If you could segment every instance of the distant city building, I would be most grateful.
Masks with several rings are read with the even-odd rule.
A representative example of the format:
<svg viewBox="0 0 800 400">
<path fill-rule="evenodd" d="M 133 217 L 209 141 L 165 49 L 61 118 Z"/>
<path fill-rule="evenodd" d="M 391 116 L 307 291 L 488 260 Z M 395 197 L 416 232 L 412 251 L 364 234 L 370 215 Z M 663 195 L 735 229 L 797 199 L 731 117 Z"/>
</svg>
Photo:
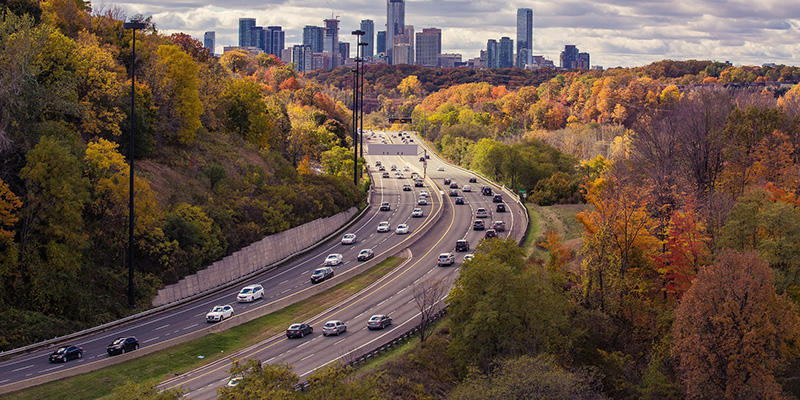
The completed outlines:
<svg viewBox="0 0 800 400">
<path fill-rule="evenodd" d="M 243 50 L 253 55 L 257 55 L 263 53 L 263 50 L 257 47 L 249 46 L 224 46 L 223 49 L 223 53 L 226 53 L 230 51 L 239 50 Z"/>
<path fill-rule="evenodd" d="M 288 65 L 288 64 L 294 62 L 292 61 L 293 57 L 293 49 L 291 48 L 281 49 L 281 54 L 280 58 L 283 63 Z"/>
<path fill-rule="evenodd" d="M 407 43 L 399 43 L 394 46 L 393 51 L 392 61 L 392 65 L 413 64 L 412 47 Z"/>
<path fill-rule="evenodd" d="M 268 26 L 264 31 L 264 51 L 269 54 L 280 56 L 285 46 L 285 32 L 283 31 L 281 26 Z"/>
<path fill-rule="evenodd" d="M 592 70 L 603 71 L 603 67 L 599 65 L 592 65 L 590 69 Z"/>
<path fill-rule="evenodd" d="M 294 45 L 291 49 L 291 62 L 295 64 L 296 70 L 299 72 L 304 72 L 309 71 L 313 69 L 313 55 L 314 53 L 309 45 Z"/>
<path fill-rule="evenodd" d="M 387 44 L 386 35 L 386 31 L 378 31 L 376 34 L 376 47 L 375 45 L 376 54 L 386 54 L 386 42 Z"/>
<path fill-rule="evenodd" d="M 547 67 L 551 68 L 555 68 L 555 65 L 553 61 L 547 59 L 543 56 L 533 56 L 533 67 L 538 68 L 543 68 Z"/>
<path fill-rule="evenodd" d="M 321 69 L 326 70 L 330 70 L 336 67 L 336 61 L 340 56 L 338 53 L 323 52 L 319 53 L 313 53 L 312 64 L 312 68 L 315 70 Z"/>
<path fill-rule="evenodd" d="M 208 31 L 204 33 L 204 37 L 203 41 L 204 45 L 205 48 L 209 49 L 212 55 L 215 53 L 215 32 L 213 31 Z"/>
<path fill-rule="evenodd" d="M 266 53 L 266 41 L 265 37 L 266 37 L 263 27 L 257 26 L 253 26 L 250 30 L 249 39 L 250 37 L 250 42 L 247 46 L 255 47 L 259 48 Z"/>
<path fill-rule="evenodd" d="M 575 68 L 578 69 L 590 69 L 590 56 L 588 52 L 582 52 L 578 54 L 578 56 Z"/>
<path fill-rule="evenodd" d="M 311 47 L 312 51 L 316 53 L 320 53 L 324 51 L 324 43 L 325 29 L 321 27 L 308 25 L 303 28 L 303 44 Z"/>
<path fill-rule="evenodd" d="M 517 49 L 517 53 L 516 66 L 520 68 L 525 68 L 526 65 L 531 63 L 533 51 L 533 10 L 530 8 L 519 8 L 517 11 Z"/>
<path fill-rule="evenodd" d="M 501 68 L 513 68 L 514 66 L 513 40 L 508 37 L 501 37 L 499 44 L 498 67 Z"/>
<path fill-rule="evenodd" d="M 324 46 L 323 51 L 328 52 L 333 54 L 338 53 L 339 49 L 338 43 L 339 43 L 338 37 L 338 33 L 339 27 L 338 28 L 339 20 L 337 19 L 325 19 L 325 33 Z"/>
<path fill-rule="evenodd" d="M 387 0 L 387 12 L 386 35 L 386 45 L 387 55 L 391 60 L 394 44 L 399 43 L 394 40 L 395 35 L 404 34 L 405 24 L 405 0 Z M 393 61 L 392 64 L 396 64 Z"/>
<path fill-rule="evenodd" d="M 498 42 L 493 39 L 489 39 L 487 43 L 486 55 L 485 62 L 486 68 L 499 68 L 499 53 Z"/>
<path fill-rule="evenodd" d="M 411 25 L 406 25 L 402 34 L 396 34 L 393 36 L 394 46 L 392 50 L 391 65 L 408 64 L 413 64 L 415 55 L 414 46 L 414 27 Z M 400 51 L 404 53 L 399 57 L 394 57 L 394 48 L 399 46 L 402 47 Z"/>
<path fill-rule="evenodd" d="M 251 46 L 251 31 L 255 26 L 256 20 L 253 18 L 239 18 L 239 47 L 246 47 Z"/>
<path fill-rule="evenodd" d="M 462 54 L 438 54 L 438 66 L 442 68 L 453 68 L 457 66 L 462 63 Z"/>
<path fill-rule="evenodd" d="M 362 20 L 360 26 L 360 30 L 364 31 L 364 37 L 363 35 L 361 41 L 368 44 L 362 48 L 363 56 L 371 58 L 375 55 L 375 39 L 374 22 L 371 20 Z"/>
<path fill-rule="evenodd" d="M 350 43 L 346 42 L 339 42 L 339 54 L 341 54 L 343 60 L 346 60 L 350 58 Z"/>
<path fill-rule="evenodd" d="M 426 28 L 421 32 L 416 34 L 416 51 L 415 58 L 416 64 L 426 67 L 434 67 L 439 66 L 439 56 L 441 53 L 441 30 L 436 28 Z M 460 54 L 458 60 L 460 63 Z"/>
<path fill-rule="evenodd" d="M 575 45 L 565 45 L 565 49 L 560 56 L 560 64 L 561 68 L 572 70 L 573 69 L 590 69 L 590 57 L 589 53 L 580 53 L 578 49 Z"/>
</svg>

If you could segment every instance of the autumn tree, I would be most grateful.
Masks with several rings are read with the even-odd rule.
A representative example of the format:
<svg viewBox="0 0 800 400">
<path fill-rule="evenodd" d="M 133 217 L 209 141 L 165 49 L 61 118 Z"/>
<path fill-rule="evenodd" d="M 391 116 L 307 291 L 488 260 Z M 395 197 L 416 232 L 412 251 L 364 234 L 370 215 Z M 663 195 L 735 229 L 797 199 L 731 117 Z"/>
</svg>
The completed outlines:
<svg viewBox="0 0 800 400">
<path fill-rule="evenodd" d="M 22 205 L 18 197 L 10 190 L 8 185 L 0 178 L 0 305 L 4 304 L 6 299 L 6 282 L 14 274 L 18 274 L 18 244 L 14 241 L 16 223 L 19 221 L 18 212 Z"/>
<path fill-rule="evenodd" d="M 692 281 L 701 268 L 709 262 L 711 254 L 709 247 L 710 239 L 707 234 L 699 215 L 695 212 L 694 207 L 690 206 L 686 209 L 673 211 L 669 221 L 664 244 L 664 253 L 660 254 L 655 257 L 659 274 L 661 275 L 664 293 L 679 298 L 691 287 Z"/>
<path fill-rule="evenodd" d="M 407 97 L 420 94 L 421 90 L 421 85 L 418 77 L 414 75 L 410 75 L 402 80 L 400 84 L 396 87 L 400 92 L 402 96 Z"/>
<path fill-rule="evenodd" d="M 161 140 L 178 144 L 186 144 L 194 142 L 198 130 L 201 126 L 200 117 L 203 112 L 203 106 L 199 99 L 198 78 L 198 67 L 196 62 L 188 55 L 174 45 L 160 45 L 157 50 L 154 64 L 149 68 L 148 83 L 153 93 L 154 103 L 158 109 L 159 118 L 156 126 L 157 142 Z"/>
<path fill-rule="evenodd" d="M 771 271 L 755 252 L 740 252 L 724 251 L 714 265 L 703 268 L 677 308 L 673 327 L 674 343 L 672 354 L 678 361 L 678 368 L 688 399 L 750 399 L 754 398 L 775 399 L 783 398 L 776 376 L 788 358 L 795 353 L 800 336 L 800 322 L 797 306 L 785 297 L 776 294 Z"/>
<path fill-rule="evenodd" d="M 110 138 L 121 134 L 120 125 L 125 115 L 120 108 L 120 98 L 124 92 L 122 76 L 124 70 L 115 60 L 116 54 L 112 49 L 106 46 L 101 46 L 97 37 L 86 32 L 80 32 L 78 36 L 76 58 L 76 75 L 79 79 L 77 87 L 78 102 L 80 109 L 81 123 L 80 127 L 83 134 L 87 137 L 102 136 Z"/>
</svg>

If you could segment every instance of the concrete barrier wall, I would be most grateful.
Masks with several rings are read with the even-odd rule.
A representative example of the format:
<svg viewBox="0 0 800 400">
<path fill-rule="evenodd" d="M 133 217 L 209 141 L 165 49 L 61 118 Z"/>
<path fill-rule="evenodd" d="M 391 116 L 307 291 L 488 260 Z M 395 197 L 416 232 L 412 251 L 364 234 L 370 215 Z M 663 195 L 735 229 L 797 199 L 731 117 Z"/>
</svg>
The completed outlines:
<svg viewBox="0 0 800 400">
<path fill-rule="evenodd" d="M 215 262 L 204 269 L 182 279 L 178 283 L 161 288 L 152 302 L 153 307 L 157 307 L 196 295 L 254 273 L 268 266 L 293 255 L 301 252 L 334 232 L 351 220 L 358 212 L 358 208 L 354 207 L 346 211 L 333 216 L 312 221 L 297 227 L 267 237 Z"/>
</svg>

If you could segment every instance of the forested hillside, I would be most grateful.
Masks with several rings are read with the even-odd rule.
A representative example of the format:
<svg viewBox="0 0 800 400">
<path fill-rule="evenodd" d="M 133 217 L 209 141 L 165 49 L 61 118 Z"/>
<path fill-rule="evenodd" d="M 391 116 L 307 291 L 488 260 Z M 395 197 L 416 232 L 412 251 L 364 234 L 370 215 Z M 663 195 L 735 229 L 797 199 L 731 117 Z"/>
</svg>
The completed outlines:
<svg viewBox="0 0 800 400">
<path fill-rule="evenodd" d="M 126 17 L 116 8 L 94 10 L 88 1 L 72 0 L 20 1 L 0 3 L 0 309 L 0 349 L 4 350 L 116 319 L 132 312 L 127 306 L 127 244 L 132 32 L 121 27 Z M 234 52 L 215 59 L 199 42 L 183 34 L 164 36 L 149 19 L 145 29 L 137 32 L 135 106 L 135 204 L 136 302 L 140 310 L 148 307 L 155 291 L 260 238 L 363 203 L 364 192 L 352 185 L 352 161 L 341 158 L 343 147 L 349 147 L 349 110 L 272 56 Z"/>
</svg>

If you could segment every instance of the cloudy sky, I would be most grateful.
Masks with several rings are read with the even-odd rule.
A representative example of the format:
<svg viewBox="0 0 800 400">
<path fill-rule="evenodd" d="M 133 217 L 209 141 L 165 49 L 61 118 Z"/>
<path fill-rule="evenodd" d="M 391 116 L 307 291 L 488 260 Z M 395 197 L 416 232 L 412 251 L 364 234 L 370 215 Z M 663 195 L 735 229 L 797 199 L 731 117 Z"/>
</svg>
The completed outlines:
<svg viewBox="0 0 800 400">
<path fill-rule="evenodd" d="M 516 8 L 532 8 L 534 12 L 534 54 L 544 56 L 556 62 L 565 44 L 575 44 L 581 51 L 591 53 L 591 65 L 614 66 L 638 66 L 661 60 L 707 59 L 732 62 L 737 65 L 760 65 L 767 62 L 800 66 L 800 0 L 628 0 L 558 1 L 472 0 L 406 0 L 406 25 L 414 25 L 416 33 L 431 26 L 442 29 L 442 45 L 444 53 L 461 53 L 464 60 L 477 56 L 488 40 L 508 36 L 516 40 Z M 184 32 L 200 39 L 205 31 L 216 31 L 217 52 L 221 54 L 223 45 L 238 45 L 238 18 L 254 17 L 258 26 L 281 25 L 286 33 L 286 47 L 302 42 L 302 28 L 306 25 L 323 26 L 323 19 L 338 16 L 340 20 L 340 41 L 352 41 L 351 31 L 357 29 L 361 19 L 375 20 L 375 31 L 386 29 L 386 0 L 351 0 L 347 1 L 313 0 L 225 0 L 139 0 L 134 3 L 114 3 L 92 2 L 95 9 L 119 6 L 129 15 L 140 14 L 151 16 L 162 33 Z"/>
</svg>

